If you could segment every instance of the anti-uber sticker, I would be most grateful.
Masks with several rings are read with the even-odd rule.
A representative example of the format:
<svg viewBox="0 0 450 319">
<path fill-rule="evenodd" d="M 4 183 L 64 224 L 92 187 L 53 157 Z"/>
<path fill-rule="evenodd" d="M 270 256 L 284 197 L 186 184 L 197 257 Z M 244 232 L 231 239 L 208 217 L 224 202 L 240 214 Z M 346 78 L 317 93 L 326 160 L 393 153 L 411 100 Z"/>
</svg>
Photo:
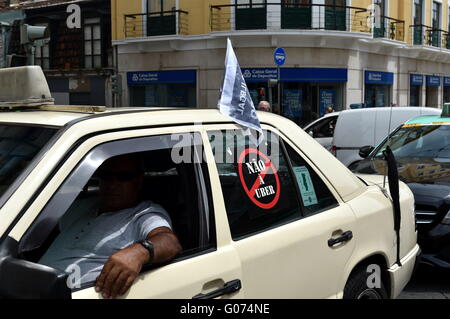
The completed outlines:
<svg viewBox="0 0 450 319">
<path fill-rule="evenodd" d="M 252 202 L 259 207 L 267 210 L 272 208 L 277 204 L 280 197 L 281 188 L 278 173 L 270 158 L 258 150 L 257 149 L 247 148 L 240 155 L 238 165 L 238 171 L 241 183 L 244 190 L 247 195 Z"/>
</svg>

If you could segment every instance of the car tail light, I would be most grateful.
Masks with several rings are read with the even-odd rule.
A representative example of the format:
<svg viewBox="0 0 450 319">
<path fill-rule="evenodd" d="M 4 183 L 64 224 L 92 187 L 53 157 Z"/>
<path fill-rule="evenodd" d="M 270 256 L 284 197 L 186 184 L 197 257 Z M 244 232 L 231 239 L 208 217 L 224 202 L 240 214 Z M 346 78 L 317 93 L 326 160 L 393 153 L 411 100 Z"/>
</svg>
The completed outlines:
<svg viewBox="0 0 450 319">
<path fill-rule="evenodd" d="M 337 155 L 337 148 L 334 144 L 331 149 L 331 153 L 334 154 L 332 155 L 336 157 Z"/>
</svg>

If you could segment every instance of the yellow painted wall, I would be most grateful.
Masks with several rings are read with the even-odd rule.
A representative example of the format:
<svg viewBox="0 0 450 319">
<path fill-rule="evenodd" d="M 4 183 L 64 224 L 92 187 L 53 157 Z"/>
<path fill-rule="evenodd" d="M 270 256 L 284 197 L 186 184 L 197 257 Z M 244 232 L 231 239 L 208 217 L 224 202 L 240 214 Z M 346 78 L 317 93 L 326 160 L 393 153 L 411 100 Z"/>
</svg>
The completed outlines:
<svg viewBox="0 0 450 319">
<path fill-rule="evenodd" d="M 223 5 L 230 4 L 231 0 L 179 0 L 179 9 L 189 13 L 186 15 L 181 14 L 181 23 L 183 24 L 182 33 L 190 35 L 205 34 L 211 32 L 211 5 Z M 125 34 L 124 15 L 129 14 L 136 14 L 143 13 L 142 0 L 111 0 L 112 18 L 112 36 L 113 40 L 125 39 Z M 404 41 L 410 43 L 412 38 L 410 27 L 413 23 L 413 0 L 389 0 L 389 9 L 388 16 L 405 21 L 404 34 Z M 216 30 L 230 30 L 230 8 L 222 8 L 220 11 L 216 9 L 214 18 Z M 356 32 L 368 32 L 366 24 L 364 13 L 357 13 L 357 9 L 352 11 L 353 21 L 352 30 Z M 449 5 L 447 0 L 442 0 L 442 30 L 448 30 Z M 138 17 L 133 22 L 128 25 L 128 33 L 133 35 L 132 30 L 135 30 L 135 36 L 142 36 L 142 19 Z M 430 26 L 431 24 L 431 10 L 433 0 L 424 0 L 425 7 L 424 24 Z M 354 7 L 367 8 L 372 4 L 372 0 L 352 0 L 350 5 Z"/>
<path fill-rule="evenodd" d="M 432 0 L 425 0 L 424 3 L 425 7 L 425 11 L 424 24 L 429 26 L 430 24 L 431 26 L 431 16 Z"/>
<path fill-rule="evenodd" d="M 403 1 L 398 1 L 398 18 L 405 21 L 405 40 L 408 44 L 412 44 L 413 35 L 412 30 L 410 26 L 414 24 L 413 15 L 413 1 L 407 1 L 401 0 Z"/>
<path fill-rule="evenodd" d="M 188 34 L 192 35 L 197 34 L 203 34 L 211 32 L 210 21 L 211 23 L 210 14 L 211 10 L 210 5 L 227 5 L 231 3 L 230 0 L 180 0 L 180 10 L 188 11 L 189 12 L 187 16 Z M 224 21 L 228 21 L 230 9 L 228 8 L 224 8 L 220 11 L 220 19 Z M 216 17 L 219 17 L 217 14 Z"/>
<path fill-rule="evenodd" d="M 370 6 L 372 4 L 372 0 L 352 0 L 351 2 L 351 6 L 353 7 L 357 7 L 366 8 Z M 347 6 L 349 2 L 348 1 Z M 394 0 L 396 1 L 398 0 Z"/>
<path fill-rule="evenodd" d="M 111 0 L 112 37 L 112 40 L 119 40 L 125 38 L 125 34 L 124 15 L 129 14 L 138 14 L 143 13 L 142 2 L 141 0 Z M 137 18 L 134 23 L 136 30 L 136 36 L 141 36 L 140 33 L 142 33 L 142 18 Z"/>
</svg>

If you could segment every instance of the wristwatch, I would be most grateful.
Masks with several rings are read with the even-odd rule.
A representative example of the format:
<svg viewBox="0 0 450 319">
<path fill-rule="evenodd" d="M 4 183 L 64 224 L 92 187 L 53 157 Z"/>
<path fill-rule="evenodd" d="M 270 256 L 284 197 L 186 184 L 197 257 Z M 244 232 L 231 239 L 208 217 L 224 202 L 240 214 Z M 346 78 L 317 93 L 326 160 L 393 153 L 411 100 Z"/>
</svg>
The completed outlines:
<svg viewBox="0 0 450 319">
<path fill-rule="evenodd" d="M 147 264 L 151 263 L 153 261 L 154 255 L 154 247 L 153 243 L 147 240 L 143 240 L 138 242 L 140 244 L 145 248 L 148 250 L 149 254 L 149 260 Z"/>
</svg>

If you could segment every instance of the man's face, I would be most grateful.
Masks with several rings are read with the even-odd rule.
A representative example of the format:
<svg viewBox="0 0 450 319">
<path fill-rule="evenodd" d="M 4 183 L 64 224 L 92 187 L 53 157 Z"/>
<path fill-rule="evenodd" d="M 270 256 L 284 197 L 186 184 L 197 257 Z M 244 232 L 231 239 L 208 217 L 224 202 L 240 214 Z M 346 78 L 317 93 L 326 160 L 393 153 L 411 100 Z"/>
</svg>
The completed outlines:
<svg viewBox="0 0 450 319">
<path fill-rule="evenodd" d="M 139 169 L 139 165 L 138 161 L 131 157 L 121 156 L 109 160 L 103 164 L 99 170 L 100 184 L 100 191 L 102 211 L 105 212 L 115 211 L 132 207 L 138 204 L 140 197 L 140 193 L 142 186 L 143 178 L 143 174 Z"/>
</svg>

